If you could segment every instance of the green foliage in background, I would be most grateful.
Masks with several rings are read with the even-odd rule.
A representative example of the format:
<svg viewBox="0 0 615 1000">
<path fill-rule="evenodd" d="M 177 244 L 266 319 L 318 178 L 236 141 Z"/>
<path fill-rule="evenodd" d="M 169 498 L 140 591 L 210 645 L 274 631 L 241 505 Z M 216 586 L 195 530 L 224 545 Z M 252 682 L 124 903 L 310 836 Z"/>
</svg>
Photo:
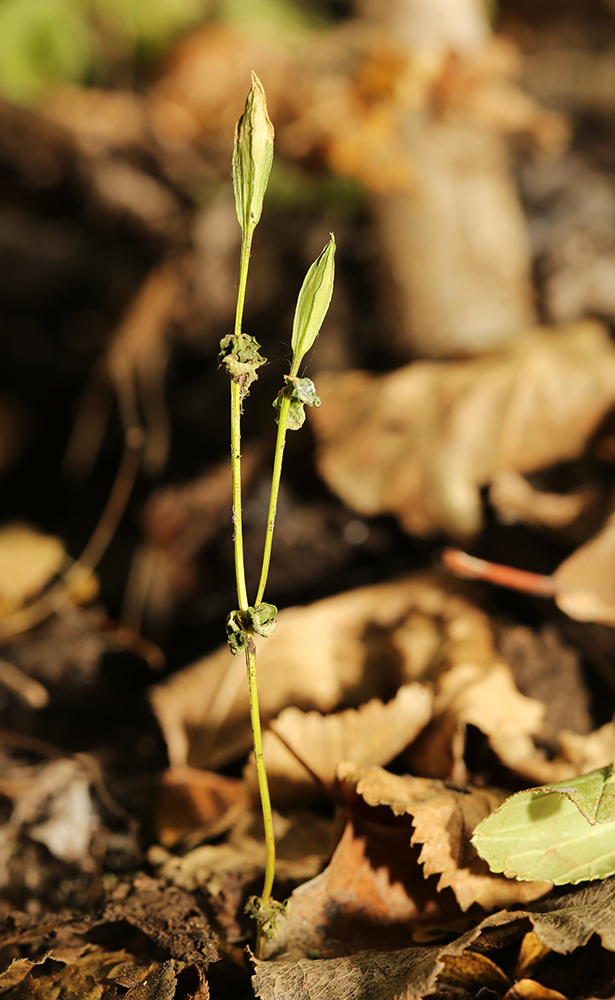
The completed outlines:
<svg viewBox="0 0 615 1000">
<path fill-rule="evenodd" d="M 63 79 L 72 81 L 82 79 L 92 61 L 92 35 L 85 8 L 72 0 L 1 0 L 0 5 L 0 88 L 5 95 L 14 100 L 26 100 L 36 97 L 50 80 Z"/>
<path fill-rule="evenodd" d="M 43 94 L 49 85 L 57 81 L 83 82 L 103 74 L 108 66 L 119 60 L 133 60 L 140 55 L 155 54 L 178 33 L 201 20 L 210 8 L 210 0 L 0 0 L 0 91 L 10 99 L 21 102 L 34 100 Z"/>
<path fill-rule="evenodd" d="M 159 56 L 180 33 L 205 20 L 213 18 L 249 27 L 256 22 L 275 27 L 300 28 L 317 26 L 316 19 L 306 14 L 291 0 L 0 0 L 0 94 L 16 102 L 29 102 L 40 98 L 50 86 L 57 82 L 105 84 L 117 67 L 130 79 L 138 62 Z"/>
</svg>

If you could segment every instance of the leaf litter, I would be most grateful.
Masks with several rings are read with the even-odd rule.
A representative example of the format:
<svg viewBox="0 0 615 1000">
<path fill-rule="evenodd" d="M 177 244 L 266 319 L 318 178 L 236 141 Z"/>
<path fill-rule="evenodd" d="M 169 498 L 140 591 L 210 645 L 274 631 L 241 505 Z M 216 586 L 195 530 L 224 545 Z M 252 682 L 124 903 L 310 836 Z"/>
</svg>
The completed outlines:
<svg viewBox="0 0 615 1000">
<path fill-rule="evenodd" d="M 565 646 L 528 625 L 525 678 L 492 610 L 500 606 L 473 587 L 427 571 L 282 611 L 279 635 L 261 646 L 266 745 L 279 846 L 280 893 L 291 893 L 292 907 L 266 963 L 255 962 L 254 988 L 259 996 L 411 997 L 475 995 L 482 987 L 508 999 L 589 995 L 573 974 L 575 949 L 613 950 L 612 880 L 541 899 L 549 887 L 490 874 L 471 846 L 472 830 L 512 791 L 535 800 L 527 784 L 544 780 L 549 807 L 576 809 L 577 775 L 606 767 L 615 755 L 614 727 L 592 702 L 582 667 L 554 712 L 553 685 L 537 683 L 538 661 L 563 661 Z M 148 814 L 138 842 L 149 843 L 148 874 L 118 874 L 109 861 L 112 841 L 137 837 L 119 814 L 112 819 L 83 756 L 62 751 L 41 765 L 42 743 L 7 747 L 2 754 L 2 852 L 12 876 L 2 911 L 0 993 L 44 1000 L 53 995 L 203 998 L 214 995 L 217 957 L 238 968 L 249 933 L 242 907 L 265 858 L 256 812 L 243 675 L 224 649 L 153 687 L 150 697 L 170 752 L 145 810 L 132 773 L 117 781 L 133 814 Z M 225 123 L 256 53 L 271 67 L 273 91 L 285 112 L 280 138 L 290 156 L 323 156 L 332 167 L 382 195 L 411 190 L 417 167 L 399 139 L 397 124 L 407 112 L 437 108 L 444 124 L 458 114 L 501 131 L 522 131 L 554 149 L 566 130 L 562 122 L 514 88 L 506 45 L 487 45 L 475 56 L 407 60 L 393 43 L 355 25 L 326 39 L 300 31 L 276 71 L 274 38 L 243 37 L 220 25 L 185 40 L 162 80 L 141 95 L 70 89 L 47 101 L 46 114 L 64 125 L 62 141 L 77 158 L 95 211 L 128 213 L 132 225 L 169 242 L 173 263 L 153 266 L 105 355 L 124 408 L 136 389 L 146 420 L 149 471 L 161 467 L 168 444 L 168 416 L 160 398 L 173 325 L 207 329 L 212 316 L 187 316 L 194 304 L 182 291 L 174 241 L 183 223 L 178 188 L 196 189 L 193 163 L 223 146 Z M 603 506 L 600 482 L 566 482 L 562 492 L 539 483 L 545 468 L 586 457 L 613 401 L 613 348 L 600 325 L 584 320 L 570 327 L 522 331 L 510 350 L 464 360 L 417 362 L 388 376 L 351 372 L 316 380 L 325 404 L 313 418 L 323 475 L 360 517 L 359 532 L 378 540 L 383 524 L 367 519 L 392 512 L 413 535 L 479 538 L 487 495 L 499 529 L 522 524 L 554 541 L 561 561 L 565 538 L 585 543 L 556 570 L 558 606 L 580 621 L 613 623 L 610 520 L 595 534 Z M 151 492 L 126 608 L 135 630 L 145 607 L 164 632 L 185 599 L 207 581 L 213 608 L 220 565 L 198 565 L 222 522 L 229 478 L 214 456 L 204 475 Z M 0 678 L 13 721 L 46 734 L 58 690 L 81 687 L 97 697 L 112 646 L 91 614 L 66 606 L 40 630 L 16 636 Z M 22 573 L 12 568 L 2 586 L 5 613 L 19 614 L 66 569 L 66 550 L 56 536 L 23 535 Z M 55 917 L 42 911 L 47 876 L 57 887 Z M 95 426 L 85 421 L 83 457 L 92 460 Z M 78 914 L 58 910 L 71 891 L 81 903 Z M 119 698 L 112 736 L 127 732 Z M 613 973 L 607 963 L 596 995 L 604 995 Z M 123 863 L 139 868 L 144 857 L 126 850 Z M 558 980 L 552 952 L 569 962 Z M 137 165 L 136 149 L 157 169 Z M 380 577 L 358 572 L 355 584 Z M 44 692 L 26 686 L 35 676 Z"/>
<path fill-rule="evenodd" d="M 317 437 L 319 469 L 328 485 L 354 510 L 361 515 L 394 514 L 411 534 L 431 536 L 443 533 L 462 539 L 474 538 L 483 524 L 479 490 L 504 469 L 525 474 L 577 457 L 615 402 L 615 352 L 604 326 L 586 321 L 565 327 L 529 331 L 505 353 L 455 362 L 418 362 L 383 377 L 358 371 L 320 376 L 319 385 L 323 406 L 310 416 Z"/>
<path fill-rule="evenodd" d="M 471 843 L 474 827 L 497 810 L 508 793 L 480 782 L 473 787 L 465 760 L 468 727 L 478 730 L 500 763 L 520 777 L 559 780 L 574 776 L 582 759 L 606 764 L 611 750 L 610 728 L 582 733 L 558 729 L 552 752 L 544 752 L 546 703 L 518 691 L 513 672 L 498 648 L 499 637 L 471 587 L 458 586 L 439 573 L 427 573 L 356 591 L 280 615 L 280 631 L 263 645 L 260 665 L 264 703 L 268 705 L 269 670 L 276 679 L 284 662 L 288 688 L 296 686 L 286 705 L 279 699 L 264 738 L 280 840 L 280 878 L 296 885 L 277 937 L 268 946 L 266 965 L 256 963 L 256 994 L 269 997 L 296 988 L 316 996 L 326 980 L 332 996 L 354 996 L 353 976 L 366 983 L 363 961 L 388 966 L 393 953 L 400 961 L 364 995 L 419 996 L 441 984 L 492 982 L 501 993 L 513 988 L 513 980 L 487 955 L 444 954 L 433 940 L 477 922 L 482 914 L 525 905 L 548 894 L 554 879 L 539 873 L 533 882 L 514 880 L 490 871 Z M 244 884 L 264 867 L 264 851 L 245 820 L 230 831 L 225 844 L 197 847 L 180 858 L 158 858 L 159 874 L 189 891 L 221 892 L 232 871 L 244 871 Z M 212 678 L 230 658 L 222 649 L 152 691 L 152 702 L 164 728 L 189 760 L 212 763 L 202 731 L 192 713 L 195 686 Z M 289 858 L 284 831 L 289 808 L 327 798 L 336 804 L 337 819 L 323 840 L 305 828 L 304 867 Z M 226 729 L 237 739 L 238 705 L 217 720 L 219 745 L 224 746 Z M 317 654 L 310 645 L 309 662 L 326 669 L 329 692 L 303 660 L 306 636 L 317 637 Z M 380 697 L 366 698 L 375 688 L 369 649 L 377 641 Z M 381 769 L 393 760 L 428 778 L 397 775 Z M 250 764 L 243 776 L 255 797 L 254 777 Z M 342 708 L 350 692 L 360 708 Z"/>
</svg>

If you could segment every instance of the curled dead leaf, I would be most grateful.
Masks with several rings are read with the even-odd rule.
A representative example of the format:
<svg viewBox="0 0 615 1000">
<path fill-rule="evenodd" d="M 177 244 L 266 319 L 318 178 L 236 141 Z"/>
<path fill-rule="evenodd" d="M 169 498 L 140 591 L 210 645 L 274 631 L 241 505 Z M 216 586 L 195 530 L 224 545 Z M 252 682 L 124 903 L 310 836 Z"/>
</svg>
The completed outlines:
<svg viewBox="0 0 615 1000">
<path fill-rule="evenodd" d="M 406 530 L 417 535 L 430 535 L 442 531 L 458 537 L 471 537 L 480 529 L 482 517 L 480 491 L 500 468 L 527 473 L 577 456 L 615 400 L 615 349 L 602 325 L 587 321 L 556 329 L 535 329 L 527 332 L 506 352 L 458 362 L 416 362 L 383 377 L 360 372 L 321 375 L 318 384 L 323 406 L 311 416 L 318 442 L 318 464 L 325 481 L 353 510 L 367 517 L 385 513 L 396 515 Z"/>
<path fill-rule="evenodd" d="M 571 618 L 581 621 L 589 621 L 615 626 L 615 515 L 611 514 L 600 532 L 573 552 L 556 570 L 552 575 L 556 589 L 556 602 L 559 608 Z"/>
<path fill-rule="evenodd" d="M 503 762 L 512 769 L 517 769 L 537 756 L 536 746 L 532 737 L 540 732 L 546 709 L 541 702 L 522 695 L 515 685 L 512 673 L 507 664 L 496 661 L 486 666 L 465 662 L 453 665 L 437 682 L 434 703 L 434 718 L 410 752 L 415 769 L 425 776 L 446 777 L 453 773 L 457 760 L 463 753 L 465 740 L 463 734 L 455 753 L 455 733 L 472 724 L 486 735 L 493 750 Z"/>
<path fill-rule="evenodd" d="M 437 660 L 440 670 L 463 654 L 483 658 L 494 653 L 487 619 L 463 597 L 460 588 L 444 575 L 428 572 L 322 599 L 306 608 L 291 608 L 280 612 L 276 634 L 265 641 L 257 638 L 260 705 L 264 714 L 272 719 L 289 706 L 329 713 L 343 705 L 357 705 L 374 697 L 388 697 L 402 682 L 427 679 L 430 664 Z M 165 737 L 172 765 L 216 768 L 250 749 L 251 739 L 245 669 L 240 657 L 232 658 L 226 645 L 151 690 L 150 700 Z M 464 617 L 472 619 L 464 634 L 460 622 Z M 443 637 L 441 619 L 446 623 Z"/>
<path fill-rule="evenodd" d="M 404 750 L 415 738 L 431 717 L 432 692 L 421 684 L 402 685 L 393 700 L 385 704 L 379 699 L 373 699 L 356 710 L 351 708 L 326 717 L 315 711 L 304 713 L 292 706 L 284 710 L 263 736 L 265 763 L 273 802 L 304 801 L 317 789 L 314 778 L 330 789 L 335 781 L 337 765 L 348 758 L 362 764 L 386 764 Z M 256 791 L 256 771 L 250 768 L 250 783 Z"/>
<path fill-rule="evenodd" d="M 496 510 L 498 519 L 503 524 L 523 523 L 557 529 L 561 529 L 571 524 L 598 499 L 597 490 L 589 485 L 566 494 L 546 492 L 535 488 L 524 476 L 512 469 L 496 470 L 490 481 L 489 498 L 490 502 Z"/>
<path fill-rule="evenodd" d="M 186 767 L 171 769 L 163 774 L 161 787 L 156 805 L 154 821 L 160 843 L 166 847 L 171 847 L 187 837 L 185 847 L 201 840 L 212 839 L 232 827 L 237 818 L 248 808 L 249 798 L 244 782 L 210 772 Z"/>
<path fill-rule="evenodd" d="M 347 762 L 338 768 L 338 777 L 346 789 L 360 796 L 371 807 L 386 805 L 397 815 L 411 815 L 414 829 L 409 843 L 422 845 L 418 861 L 423 867 L 425 877 L 439 875 L 438 891 L 451 887 L 463 911 L 477 903 L 485 909 L 491 909 L 538 898 L 550 889 L 550 883 L 521 884 L 502 878 L 495 878 L 470 845 L 470 836 L 478 822 L 493 811 L 506 798 L 503 793 L 487 789 L 451 787 L 444 782 L 415 777 L 394 775 L 378 767 L 360 767 Z"/>
<path fill-rule="evenodd" d="M 353 955 L 331 958 L 301 958 L 254 962 L 256 974 L 253 980 L 255 991 L 262 1000 L 275 1000 L 279 997 L 304 997 L 308 1000 L 330 996 L 340 1000 L 349 1000 L 362 995 L 387 1000 L 418 1000 L 432 993 L 441 977 L 444 987 L 447 965 L 452 974 L 463 974 L 464 964 L 456 960 L 468 954 L 467 976 L 462 985 L 471 992 L 473 970 L 481 964 L 481 956 L 492 948 L 496 953 L 503 945 L 515 942 L 532 927 L 539 943 L 563 955 L 585 946 L 594 932 L 600 936 L 604 949 L 615 950 L 613 909 L 615 896 L 615 880 L 610 879 L 560 897 L 533 904 L 527 909 L 499 912 L 486 917 L 476 926 L 448 944 L 428 948 L 411 947 L 393 951 L 365 950 Z M 551 991 L 537 984 L 534 992 L 521 986 L 521 995 L 539 1000 L 558 1000 Z M 492 976 L 499 978 L 499 990 L 503 988 L 503 980 L 491 969 Z"/>
<path fill-rule="evenodd" d="M 566 996 L 558 991 L 549 988 L 531 979 L 525 978 L 516 982 L 504 995 L 503 1000 L 567 1000 Z"/>
<path fill-rule="evenodd" d="M 150 860 L 159 870 L 161 877 L 170 883 L 189 892 L 200 889 L 214 896 L 218 894 L 224 879 L 228 877 L 235 882 L 242 879 L 247 883 L 263 873 L 265 866 L 265 846 L 262 837 L 262 820 L 253 813 L 246 811 L 236 821 L 225 842 L 218 844 L 205 844 L 190 850 L 180 858 L 158 848 L 153 849 Z M 338 824 L 329 818 L 300 811 L 288 818 L 274 811 L 273 818 L 276 841 L 276 874 L 279 879 L 296 883 L 313 878 L 330 854 L 339 835 Z"/>
</svg>

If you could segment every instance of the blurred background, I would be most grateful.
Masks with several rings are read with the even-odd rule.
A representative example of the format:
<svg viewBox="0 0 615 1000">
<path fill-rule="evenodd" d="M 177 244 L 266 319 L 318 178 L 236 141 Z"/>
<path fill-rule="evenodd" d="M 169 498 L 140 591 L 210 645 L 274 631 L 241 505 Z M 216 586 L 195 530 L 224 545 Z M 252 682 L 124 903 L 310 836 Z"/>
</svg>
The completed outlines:
<svg viewBox="0 0 615 1000">
<path fill-rule="evenodd" d="M 305 374 L 360 369 L 382 374 L 418 358 L 442 365 L 508 349 L 537 324 L 568 324 L 595 316 L 611 327 L 615 316 L 615 7 L 611 0 L 542 0 L 355 0 L 0 0 L 0 522 L 3 527 L 5 638 L 11 661 L 26 663 L 33 635 L 44 643 L 56 629 L 57 660 L 85 675 L 83 648 L 71 647 L 48 603 L 23 611 L 80 557 L 86 574 L 73 580 L 75 605 L 94 603 L 98 619 L 79 619 L 95 663 L 103 634 L 150 665 L 134 667 L 137 687 L 151 681 L 151 665 L 170 670 L 219 645 L 234 592 L 230 530 L 226 378 L 216 367 L 217 345 L 233 323 L 239 237 L 229 177 L 233 135 L 255 69 L 264 84 L 276 133 L 276 160 L 252 259 L 245 327 L 257 337 L 269 362 L 245 409 L 245 466 L 248 573 L 257 576 L 274 431 L 270 408 L 285 369 L 295 298 L 306 269 L 334 230 L 338 245 L 338 275 L 332 309 Z M 315 457 L 310 427 L 290 440 L 268 598 L 285 607 L 427 564 L 446 537 L 462 540 L 478 551 L 548 573 L 601 523 L 608 508 L 613 440 L 605 430 L 600 453 L 568 463 L 563 480 L 557 447 L 541 483 L 553 493 L 593 481 L 600 498 L 577 533 L 536 532 L 523 517 L 497 517 L 485 494 L 469 522 L 458 509 L 400 526 L 391 509 L 352 505 Z M 16 585 L 16 559 L 41 570 Z"/>
</svg>

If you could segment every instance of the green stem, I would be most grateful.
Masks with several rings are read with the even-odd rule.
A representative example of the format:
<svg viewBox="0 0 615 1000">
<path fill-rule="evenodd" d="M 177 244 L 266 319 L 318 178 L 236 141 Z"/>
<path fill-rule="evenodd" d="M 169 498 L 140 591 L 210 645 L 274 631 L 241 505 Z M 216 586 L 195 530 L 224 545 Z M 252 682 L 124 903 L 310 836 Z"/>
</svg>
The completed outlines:
<svg viewBox="0 0 615 1000">
<path fill-rule="evenodd" d="M 232 512 L 234 555 L 236 582 L 239 609 L 244 617 L 249 604 L 247 593 L 244 557 L 242 516 L 241 469 L 241 428 L 240 424 L 242 400 L 241 388 L 235 380 L 231 378 L 231 457 L 232 479 Z"/>
<path fill-rule="evenodd" d="M 247 282 L 247 277 L 250 258 L 252 239 L 254 230 L 250 229 L 247 233 L 242 234 L 238 288 L 236 307 L 234 332 L 235 336 L 241 333 Z"/>
<path fill-rule="evenodd" d="M 235 380 L 231 378 L 231 457 L 232 479 L 232 513 L 235 568 L 239 609 L 244 616 L 249 605 L 247 593 L 245 570 L 243 537 L 241 480 L 241 417 L 243 396 L 241 388 Z M 241 333 L 253 230 L 248 230 L 242 237 L 239 276 L 234 331 L 236 336 Z"/>
<path fill-rule="evenodd" d="M 278 415 L 278 430 L 276 440 L 274 462 L 266 529 L 261 572 L 255 606 L 262 602 L 269 572 L 280 485 L 290 403 L 290 398 L 284 397 L 281 402 Z M 293 360 L 290 372 L 290 377 L 296 377 L 300 362 Z"/>
<path fill-rule="evenodd" d="M 263 820 L 266 850 L 265 876 L 261 900 L 266 903 L 271 897 L 275 871 L 275 844 L 271 804 L 264 760 L 256 674 L 256 651 L 253 632 L 247 625 L 246 615 L 249 604 L 246 584 L 243 539 L 241 481 L 241 433 L 242 391 L 238 383 L 232 378 L 231 383 L 231 447 L 234 556 L 238 602 L 248 636 L 248 643 L 245 654 L 249 691 L 250 713 L 254 753 Z M 241 333 L 252 234 L 249 230 L 242 239 L 235 325 L 235 336 Z M 259 959 L 263 957 L 265 939 L 260 922 L 257 927 L 256 954 Z"/>
<path fill-rule="evenodd" d="M 256 675 L 256 653 L 253 635 L 250 635 L 245 654 L 248 677 L 250 712 L 256 770 L 263 818 L 266 853 L 266 861 L 264 882 L 261 899 L 264 904 L 270 899 L 275 875 L 275 843 L 270 795 L 263 755 L 263 748 Z M 258 958 L 262 958 L 265 940 L 260 922 L 257 931 L 256 953 Z"/>
<path fill-rule="evenodd" d="M 269 571 L 280 483 L 290 402 L 290 398 L 283 398 L 280 405 L 278 417 L 278 429 L 275 448 L 275 453 L 265 538 L 263 553 L 261 574 L 255 603 L 255 607 L 262 602 Z"/>
</svg>

